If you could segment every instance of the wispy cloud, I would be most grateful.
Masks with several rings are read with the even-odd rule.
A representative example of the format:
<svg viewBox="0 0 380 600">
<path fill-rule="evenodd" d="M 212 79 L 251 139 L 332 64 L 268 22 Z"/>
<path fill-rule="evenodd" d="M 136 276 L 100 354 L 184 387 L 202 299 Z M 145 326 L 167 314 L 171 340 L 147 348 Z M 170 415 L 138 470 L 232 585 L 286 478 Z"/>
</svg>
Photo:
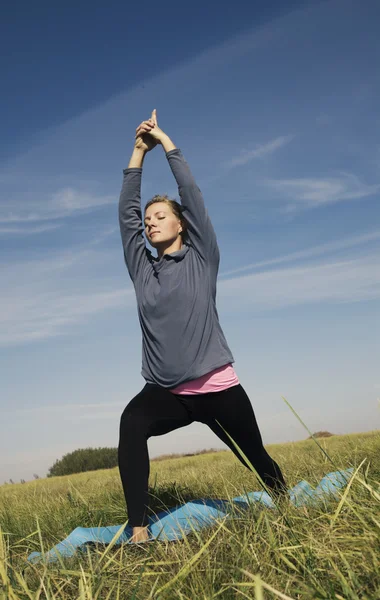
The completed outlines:
<svg viewBox="0 0 380 600">
<path fill-rule="evenodd" d="M 28 228 L 29 227 L 0 227 L 0 235 L 24 235 L 22 236 L 28 235 L 44 233 L 62 227 L 62 224 L 52 224 L 48 225 Z"/>
<path fill-rule="evenodd" d="M 115 258 L 113 253 L 96 252 L 94 247 L 87 247 L 40 260 L 0 265 L 0 278 L 7 284 L 0 298 L 0 345 L 15 345 L 70 334 L 80 325 L 86 323 L 88 319 L 105 311 L 123 310 L 136 304 L 133 288 L 121 286 L 118 280 L 97 277 L 88 279 L 87 273 L 95 265 L 102 264 L 101 273 L 107 273 L 109 261 L 114 262 Z M 369 243 L 380 239 L 380 231 L 374 231 L 362 235 L 324 244 L 248 265 L 222 274 L 219 284 L 218 306 L 227 312 L 239 310 L 262 311 L 300 304 L 350 302 L 380 298 L 380 260 L 376 251 L 359 259 L 332 260 L 317 264 L 267 270 L 238 277 L 228 277 L 258 267 L 269 267 L 289 261 L 312 258 L 331 252 Z M 93 245 L 99 243 L 98 238 Z"/>
<path fill-rule="evenodd" d="M 48 199 L 35 201 L 31 200 L 24 202 L 20 201 L 4 202 L 0 203 L 0 223 L 28 223 L 41 221 L 61 219 L 91 211 L 116 202 L 115 197 L 110 195 L 105 196 L 92 194 L 86 191 L 81 191 L 68 187 L 60 190 L 55 193 Z"/>
<path fill-rule="evenodd" d="M 14 284 L 28 278 L 28 273 L 31 273 L 34 280 L 41 279 L 47 277 L 49 273 L 53 274 L 62 269 L 66 269 L 81 261 L 91 253 L 93 249 L 100 245 L 109 237 L 114 235 L 120 229 L 116 226 L 110 226 L 101 230 L 97 230 L 94 238 L 84 244 L 78 245 L 67 250 L 57 252 L 53 249 L 48 255 L 44 254 L 42 258 L 36 259 L 27 259 L 17 262 L 11 262 L 9 256 L 0 255 L 0 276 L 7 283 L 9 288 Z M 4 258 L 3 263 L 1 259 Z"/>
<path fill-rule="evenodd" d="M 276 190 L 282 195 L 307 207 L 311 208 L 326 204 L 347 200 L 359 199 L 373 195 L 380 191 L 380 184 L 370 185 L 365 184 L 356 176 L 350 173 L 342 173 L 340 177 L 322 178 L 301 178 L 274 180 L 267 180 L 265 183 Z M 290 211 L 296 209 L 298 205 L 290 205 L 286 208 Z"/>
<path fill-rule="evenodd" d="M 133 288 L 120 287 L 120 281 L 107 277 L 109 261 L 114 261 L 114 254 L 94 250 L 96 246 L 109 235 L 114 232 L 115 228 L 110 228 L 99 234 L 96 239 L 85 247 L 77 248 L 42 259 L 0 264 L 0 278 L 5 284 L 0 297 L 0 345 L 4 346 L 31 342 L 73 333 L 74 327 L 86 322 L 90 317 L 108 310 L 123 309 L 134 303 Z M 103 276 L 89 277 L 88 273 L 93 272 L 94 266 L 102 265 Z"/>
<path fill-rule="evenodd" d="M 127 306 L 128 296 L 132 295 L 132 290 L 120 289 L 112 290 L 105 292 L 97 292 L 93 287 L 87 291 L 82 290 L 77 293 L 65 294 L 64 290 L 48 290 L 39 292 L 31 287 L 30 291 L 35 292 L 30 298 L 24 288 L 24 295 L 15 295 L 11 298 L 6 298 L 0 301 L 1 314 L 0 319 L 0 345 L 9 345 L 30 342 L 70 334 L 74 331 L 73 327 L 84 322 L 93 315 L 112 309 L 121 309 Z"/>
<path fill-rule="evenodd" d="M 242 272 L 266 266 L 269 266 L 297 260 L 301 260 L 307 258 L 311 258 L 332 252 L 334 251 L 346 249 L 380 239 L 380 231 L 375 231 L 352 237 L 315 246 L 266 260 L 248 264 L 239 268 L 227 271 L 220 274 L 220 277 L 227 277 Z"/>
<path fill-rule="evenodd" d="M 252 150 L 243 149 L 240 155 L 226 162 L 224 166 L 230 168 L 246 164 L 251 161 L 255 159 L 259 159 L 267 156 L 272 154 L 281 148 L 288 144 L 294 139 L 295 135 L 289 135 L 285 136 L 281 136 L 264 144 L 256 145 Z"/>
<path fill-rule="evenodd" d="M 115 196 L 96 196 L 89 193 L 79 191 L 69 187 L 62 190 L 53 195 L 52 202 L 53 208 L 58 211 L 63 210 L 70 212 L 74 212 L 80 210 L 92 209 L 92 208 L 112 203 L 115 203 Z"/>
<path fill-rule="evenodd" d="M 227 312 L 249 310 L 250 312 L 284 308 L 290 306 L 314 303 L 346 303 L 364 301 L 380 298 L 380 259 L 377 255 L 357 259 L 293 268 L 280 269 L 261 272 L 221 281 L 219 285 L 219 304 L 221 309 Z"/>
</svg>

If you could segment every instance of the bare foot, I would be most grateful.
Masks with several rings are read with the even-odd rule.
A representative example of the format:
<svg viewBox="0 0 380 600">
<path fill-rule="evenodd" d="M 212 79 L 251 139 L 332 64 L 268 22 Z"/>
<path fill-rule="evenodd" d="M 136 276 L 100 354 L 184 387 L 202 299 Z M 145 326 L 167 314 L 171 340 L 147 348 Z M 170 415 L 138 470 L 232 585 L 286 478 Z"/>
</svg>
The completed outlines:
<svg viewBox="0 0 380 600">
<path fill-rule="evenodd" d="M 133 534 L 131 540 L 133 542 L 142 542 L 148 540 L 149 538 L 147 527 L 133 527 Z"/>
</svg>

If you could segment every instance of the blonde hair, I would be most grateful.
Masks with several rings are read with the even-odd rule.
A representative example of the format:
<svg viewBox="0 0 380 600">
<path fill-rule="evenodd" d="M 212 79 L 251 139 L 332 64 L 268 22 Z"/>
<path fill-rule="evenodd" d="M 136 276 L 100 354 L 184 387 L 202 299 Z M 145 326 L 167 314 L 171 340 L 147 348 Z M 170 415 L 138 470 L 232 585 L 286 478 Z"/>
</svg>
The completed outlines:
<svg viewBox="0 0 380 600">
<path fill-rule="evenodd" d="M 147 203 L 143 212 L 146 213 L 147 208 L 152 205 L 161 202 L 167 204 L 170 208 L 172 212 L 181 222 L 182 230 L 180 234 L 183 240 L 187 237 L 187 223 L 185 218 L 182 213 L 183 209 L 181 204 L 165 195 L 159 195 L 157 194 L 149 201 Z"/>
</svg>

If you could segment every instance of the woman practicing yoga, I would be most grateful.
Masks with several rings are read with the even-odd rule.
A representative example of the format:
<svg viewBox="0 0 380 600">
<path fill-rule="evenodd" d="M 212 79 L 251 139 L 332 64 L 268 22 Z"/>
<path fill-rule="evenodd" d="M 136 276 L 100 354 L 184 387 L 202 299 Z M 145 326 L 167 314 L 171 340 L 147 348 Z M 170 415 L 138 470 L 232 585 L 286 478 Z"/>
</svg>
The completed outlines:
<svg viewBox="0 0 380 600">
<path fill-rule="evenodd" d="M 148 540 L 148 481 L 150 469 L 147 441 L 150 436 L 162 435 L 196 421 L 206 424 L 235 454 L 242 463 L 250 469 L 224 430 L 229 434 L 256 470 L 274 497 L 285 492 L 285 483 L 281 470 L 264 448 L 252 406 L 232 366 L 234 359 L 221 328 L 216 307 L 216 284 L 220 257 L 216 236 L 201 193 L 181 152 L 157 124 L 156 110 L 149 119 L 142 122 L 136 130 L 134 149 L 128 166 L 125 170 L 119 205 L 119 220 L 125 261 L 135 289 L 142 335 L 142 376 L 147 381 L 141 392 L 130 401 L 121 416 L 118 452 L 119 468 L 128 511 L 128 523 L 133 529 L 132 541 L 138 542 Z M 140 193 L 143 161 L 147 153 L 158 144 L 162 146 L 178 187 L 181 204 L 164 196 L 155 196 L 145 207 L 143 225 Z M 156 258 L 146 246 L 143 235 L 144 228 L 149 244 L 158 251 Z"/>
</svg>

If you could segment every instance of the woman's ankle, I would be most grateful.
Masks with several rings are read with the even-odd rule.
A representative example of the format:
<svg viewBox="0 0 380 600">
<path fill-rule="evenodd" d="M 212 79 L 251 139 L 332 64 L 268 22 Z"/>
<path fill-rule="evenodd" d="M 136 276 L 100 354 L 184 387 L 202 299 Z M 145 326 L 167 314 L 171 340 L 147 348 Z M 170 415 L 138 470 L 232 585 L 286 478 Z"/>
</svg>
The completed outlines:
<svg viewBox="0 0 380 600">
<path fill-rule="evenodd" d="M 144 541 L 148 539 L 149 537 L 147 526 L 142 526 L 144 527 L 133 527 L 132 530 L 132 540 L 135 541 Z"/>
</svg>

